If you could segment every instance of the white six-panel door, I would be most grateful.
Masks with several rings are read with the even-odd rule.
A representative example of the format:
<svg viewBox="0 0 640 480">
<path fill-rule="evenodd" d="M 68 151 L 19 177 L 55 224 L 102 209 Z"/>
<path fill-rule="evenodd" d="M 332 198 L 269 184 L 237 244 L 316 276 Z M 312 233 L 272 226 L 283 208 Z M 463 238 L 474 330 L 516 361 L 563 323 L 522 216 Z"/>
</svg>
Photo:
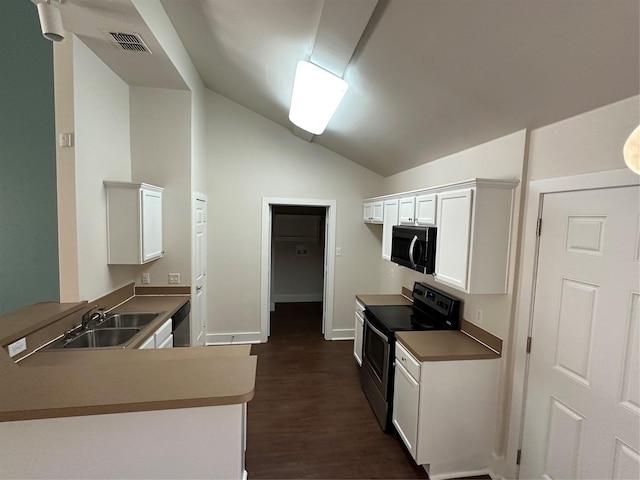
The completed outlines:
<svg viewBox="0 0 640 480">
<path fill-rule="evenodd" d="M 531 352 L 528 377 L 520 478 L 640 478 L 640 393 L 639 344 L 640 282 L 639 187 L 617 188 L 546 194 L 544 198 L 533 317 Z"/>
<path fill-rule="evenodd" d="M 206 296 L 207 281 L 206 274 L 207 252 L 207 198 L 204 194 L 194 193 L 193 216 L 193 228 L 194 256 L 193 269 L 194 285 L 192 293 L 193 297 L 192 314 L 192 328 L 191 341 L 193 346 L 198 346 L 205 345 L 206 341 L 207 323 L 207 307 Z"/>
</svg>

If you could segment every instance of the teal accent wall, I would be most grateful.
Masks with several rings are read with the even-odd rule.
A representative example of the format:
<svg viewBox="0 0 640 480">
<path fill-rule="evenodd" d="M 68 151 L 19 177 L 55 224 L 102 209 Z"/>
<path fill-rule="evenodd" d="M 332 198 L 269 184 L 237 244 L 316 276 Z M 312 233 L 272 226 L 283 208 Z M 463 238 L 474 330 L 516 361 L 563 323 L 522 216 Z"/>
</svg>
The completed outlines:
<svg viewBox="0 0 640 480">
<path fill-rule="evenodd" d="M 37 302 L 46 301 L 59 301 L 55 131 L 53 69 L 53 45 L 41 35 L 36 6 L 28 0 L 0 0 L 0 315 Z"/>
</svg>

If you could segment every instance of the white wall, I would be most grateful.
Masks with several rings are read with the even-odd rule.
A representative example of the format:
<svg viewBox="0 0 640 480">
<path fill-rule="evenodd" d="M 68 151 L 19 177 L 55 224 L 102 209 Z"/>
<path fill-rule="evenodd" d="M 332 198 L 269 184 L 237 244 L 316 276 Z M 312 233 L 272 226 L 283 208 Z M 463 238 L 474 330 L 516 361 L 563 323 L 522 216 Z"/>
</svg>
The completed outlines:
<svg viewBox="0 0 640 480">
<path fill-rule="evenodd" d="M 73 36 L 73 63 L 75 144 L 77 236 L 79 299 L 93 300 L 125 284 L 134 278 L 134 271 L 129 267 L 108 267 L 107 262 L 106 197 L 103 180 L 131 181 L 131 170 L 129 104 L 129 86 L 111 70 L 80 40 Z"/>
<path fill-rule="evenodd" d="M 206 173 L 208 168 L 207 145 L 207 129 L 206 88 L 172 24 L 160 2 L 153 2 L 146 0 L 132 0 L 132 3 L 158 40 L 167 55 L 183 78 L 191 93 L 191 178 L 193 190 L 198 192 L 207 193 Z"/>
<path fill-rule="evenodd" d="M 180 273 L 182 284 L 190 284 L 191 268 L 191 223 L 189 214 L 191 207 L 191 92 L 173 90 L 139 87 L 130 87 L 130 98 L 132 181 L 143 182 L 163 187 L 163 243 L 165 254 L 163 258 L 137 268 L 136 282 L 140 283 L 140 273 L 150 272 L 151 284 L 156 285 L 168 284 L 168 273 Z M 122 267 L 113 265 L 112 270 Z"/>
<path fill-rule="evenodd" d="M 334 314 L 334 329 L 352 330 L 355 293 L 375 293 L 378 289 L 378 258 L 380 254 L 380 241 L 362 222 L 362 199 L 379 194 L 382 188 L 382 177 L 313 143 L 308 143 L 294 136 L 286 129 L 213 92 L 209 92 L 207 101 L 209 125 L 207 130 L 209 163 L 208 185 L 209 203 L 209 238 L 208 253 L 209 305 L 208 334 L 218 334 L 244 332 L 255 333 L 260 331 L 260 266 L 262 197 L 275 197 L 327 199 L 337 199 L 337 232 L 336 245 L 343 248 L 343 256 L 336 258 Z"/>
<path fill-rule="evenodd" d="M 522 180 L 526 145 L 526 130 L 512 134 L 397 174 L 386 178 L 384 182 L 384 192 L 388 194 L 447 184 L 472 178 L 485 178 Z M 484 313 L 482 328 L 507 341 L 510 326 L 513 291 L 515 247 L 511 256 L 508 290 L 507 295 L 469 295 L 435 282 L 431 275 L 423 275 L 381 259 L 380 291 L 391 293 L 398 293 L 402 286 L 412 289 L 414 281 L 426 282 L 464 300 L 464 318 L 470 321 L 475 321 L 475 310 L 480 307 Z M 520 203 L 521 187 L 517 187 L 515 196 L 514 215 L 514 225 L 512 231 L 512 243 L 516 246 Z"/>
<path fill-rule="evenodd" d="M 531 131 L 528 177 L 529 181 L 557 177 L 615 169 L 625 168 L 622 152 L 622 146 L 633 129 L 639 125 L 640 97 L 636 96 L 557 123 Z"/>
<path fill-rule="evenodd" d="M 277 214 L 273 216 L 272 251 L 272 302 L 313 302 L 322 301 L 324 284 L 324 229 L 322 225 L 325 217 L 318 215 L 301 215 Z"/>
</svg>

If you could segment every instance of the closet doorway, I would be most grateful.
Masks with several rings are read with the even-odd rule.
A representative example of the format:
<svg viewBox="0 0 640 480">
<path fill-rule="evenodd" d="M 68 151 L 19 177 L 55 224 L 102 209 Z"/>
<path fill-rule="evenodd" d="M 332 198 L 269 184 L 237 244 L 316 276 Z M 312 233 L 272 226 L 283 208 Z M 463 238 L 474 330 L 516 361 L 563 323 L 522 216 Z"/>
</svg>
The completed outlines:
<svg viewBox="0 0 640 480">
<path fill-rule="evenodd" d="M 276 303 L 291 303 L 322 302 L 322 332 L 326 340 L 332 337 L 333 286 L 335 260 L 332 254 L 335 249 L 335 200 L 295 199 L 272 199 L 264 198 L 263 202 L 261 288 L 261 341 L 266 342 L 270 333 L 270 314 L 275 308 Z"/>
</svg>

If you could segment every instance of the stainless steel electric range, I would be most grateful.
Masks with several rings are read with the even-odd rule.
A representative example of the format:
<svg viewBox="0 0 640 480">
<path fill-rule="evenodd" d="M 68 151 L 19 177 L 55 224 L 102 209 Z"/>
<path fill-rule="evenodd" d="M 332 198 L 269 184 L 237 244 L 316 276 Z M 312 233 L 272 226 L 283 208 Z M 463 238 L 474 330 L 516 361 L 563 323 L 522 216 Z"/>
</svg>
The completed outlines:
<svg viewBox="0 0 640 480">
<path fill-rule="evenodd" d="M 365 320 L 363 342 L 363 356 L 361 374 L 362 388 L 374 412 L 384 431 L 391 431 L 391 420 L 393 404 L 393 392 L 394 374 L 393 361 L 395 357 L 395 331 L 459 330 L 462 301 L 423 283 L 415 282 L 412 293 L 413 305 L 393 306 L 372 306 L 365 309 Z"/>
</svg>

